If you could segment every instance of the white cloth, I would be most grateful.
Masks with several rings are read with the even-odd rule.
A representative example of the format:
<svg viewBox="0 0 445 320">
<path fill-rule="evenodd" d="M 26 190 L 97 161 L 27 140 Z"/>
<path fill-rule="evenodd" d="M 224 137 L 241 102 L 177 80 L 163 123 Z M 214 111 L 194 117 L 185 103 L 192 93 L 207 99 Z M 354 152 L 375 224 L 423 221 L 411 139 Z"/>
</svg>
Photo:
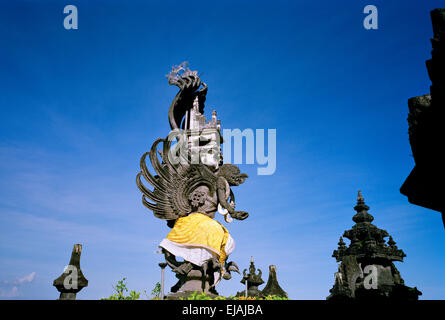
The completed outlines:
<svg viewBox="0 0 445 320">
<path fill-rule="evenodd" d="M 168 251 L 172 254 L 201 267 L 205 261 L 217 256 L 215 253 L 205 248 L 176 243 L 168 239 L 163 239 L 159 245 L 159 247 L 163 248 Z M 235 242 L 233 238 L 229 234 L 225 248 L 226 255 L 228 256 L 234 251 L 235 247 Z"/>
</svg>

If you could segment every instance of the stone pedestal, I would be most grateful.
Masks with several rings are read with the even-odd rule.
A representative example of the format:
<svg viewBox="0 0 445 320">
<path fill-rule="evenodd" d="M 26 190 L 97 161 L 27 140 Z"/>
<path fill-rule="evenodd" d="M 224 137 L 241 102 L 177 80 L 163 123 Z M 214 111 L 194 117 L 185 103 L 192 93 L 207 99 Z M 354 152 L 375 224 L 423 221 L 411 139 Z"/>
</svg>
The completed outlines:
<svg viewBox="0 0 445 320">
<path fill-rule="evenodd" d="M 198 269 L 193 269 L 186 275 L 175 275 L 180 280 L 171 288 L 171 292 L 166 297 L 167 300 L 175 300 L 187 297 L 191 294 L 195 292 L 204 292 L 208 295 L 212 297 L 218 296 L 217 291 L 210 286 L 214 283 L 214 276 L 207 274 L 205 276 L 203 271 Z"/>
</svg>

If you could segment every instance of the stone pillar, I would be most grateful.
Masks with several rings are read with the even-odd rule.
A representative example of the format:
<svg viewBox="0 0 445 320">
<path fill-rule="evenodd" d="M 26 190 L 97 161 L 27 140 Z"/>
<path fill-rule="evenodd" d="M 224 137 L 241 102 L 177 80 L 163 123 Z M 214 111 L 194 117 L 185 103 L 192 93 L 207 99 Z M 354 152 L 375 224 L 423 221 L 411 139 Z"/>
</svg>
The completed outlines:
<svg viewBox="0 0 445 320">
<path fill-rule="evenodd" d="M 165 299 L 164 298 L 165 279 L 165 268 L 167 265 L 167 263 L 159 263 L 159 265 L 161 268 L 161 300 Z"/>
</svg>

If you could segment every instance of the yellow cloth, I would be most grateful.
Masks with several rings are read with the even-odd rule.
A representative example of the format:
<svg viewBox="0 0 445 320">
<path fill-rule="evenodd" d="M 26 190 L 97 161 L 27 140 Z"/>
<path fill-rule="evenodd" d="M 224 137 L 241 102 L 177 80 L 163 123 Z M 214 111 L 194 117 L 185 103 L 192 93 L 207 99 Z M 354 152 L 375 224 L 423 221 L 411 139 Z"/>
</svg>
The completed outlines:
<svg viewBox="0 0 445 320">
<path fill-rule="evenodd" d="M 208 249 L 218 255 L 220 261 L 224 266 L 224 262 L 227 256 L 225 250 L 229 234 L 228 230 L 219 222 L 201 213 L 194 213 L 184 217 L 178 218 L 173 228 L 167 236 L 167 239 L 174 242 L 190 246 L 194 246 Z"/>
</svg>

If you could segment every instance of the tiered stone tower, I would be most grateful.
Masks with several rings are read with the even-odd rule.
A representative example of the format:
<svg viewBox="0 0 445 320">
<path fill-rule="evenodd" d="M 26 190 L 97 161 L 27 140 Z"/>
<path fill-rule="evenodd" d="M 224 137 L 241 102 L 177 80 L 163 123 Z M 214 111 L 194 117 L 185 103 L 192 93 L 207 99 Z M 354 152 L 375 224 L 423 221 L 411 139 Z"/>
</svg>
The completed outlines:
<svg viewBox="0 0 445 320">
<path fill-rule="evenodd" d="M 421 292 L 416 289 L 405 286 L 402 277 L 393 262 L 398 261 L 402 262 L 406 254 L 397 247 L 395 242 L 386 230 L 380 229 L 371 223 L 375 218 L 368 212 L 369 208 L 366 204 L 360 190 L 357 199 L 357 205 L 353 208 L 357 212 L 352 219 L 356 224 L 349 230 L 345 231 L 338 244 L 338 249 L 334 251 L 332 256 L 336 258 L 337 262 L 341 262 L 335 275 L 335 283 L 327 300 L 370 299 L 390 299 L 417 300 Z M 351 241 L 348 247 L 344 241 L 343 236 Z M 389 237 L 388 242 L 383 238 Z"/>
</svg>

